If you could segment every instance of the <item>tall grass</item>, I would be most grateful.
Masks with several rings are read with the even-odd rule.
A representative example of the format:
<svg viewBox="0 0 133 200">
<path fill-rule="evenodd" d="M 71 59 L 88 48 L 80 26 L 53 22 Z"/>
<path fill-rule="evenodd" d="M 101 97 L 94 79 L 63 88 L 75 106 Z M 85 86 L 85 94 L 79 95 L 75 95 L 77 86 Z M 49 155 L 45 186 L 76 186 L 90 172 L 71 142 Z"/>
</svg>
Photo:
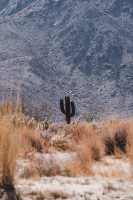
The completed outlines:
<svg viewBox="0 0 133 200">
<path fill-rule="evenodd" d="M 1 183 L 2 187 L 6 189 L 13 188 L 14 186 L 14 181 L 15 165 L 18 149 L 20 141 L 20 129 L 16 128 L 13 123 L 12 118 L 13 112 L 14 114 L 14 109 L 13 102 L 10 100 L 0 105 L 0 157 L 1 175 Z"/>
<path fill-rule="evenodd" d="M 26 123 L 23 123 L 23 119 L 20 118 L 20 116 L 23 116 L 21 112 L 21 106 L 20 102 L 14 103 L 11 98 L 10 100 L 0 104 L 0 173 L 0 186 L 4 189 L 7 194 L 9 190 L 10 191 L 15 191 L 14 184 L 14 180 L 16 169 L 16 162 L 17 158 L 21 156 L 22 159 L 28 153 L 35 150 L 38 151 L 42 148 L 41 144 L 42 145 L 40 137 L 35 136 L 34 131 L 34 126 L 33 128 L 29 127 L 28 123 L 26 122 L 27 118 L 24 119 Z M 17 116 L 18 118 L 15 117 Z"/>
<path fill-rule="evenodd" d="M 0 150 L 0 159 L 2 170 L 2 184 L 4 188 L 9 187 L 7 188 L 13 187 L 14 183 L 14 179 L 15 165 L 18 148 L 19 144 L 19 140 L 18 136 L 19 134 L 19 130 L 14 128 L 11 123 L 7 122 L 8 123 L 0 123 L 0 147 L 1 145 Z"/>
<path fill-rule="evenodd" d="M 35 127 L 37 127 L 36 122 L 23 114 L 21 111 L 21 102 L 19 101 L 18 100 L 15 104 L 11 98 L 7 101 L 2 103 L 0 103 L 0 173 L 0 186 L 5 190 L 14 190 L 14 180 L 16 168 L 16 161 L 18 157 L 24 158 L 28 153 L 33 152 L 41 152 L 43 151 L 46 144 L 44 138 L 43 141 L 40 135 L 35 133 Z"/>
<path fill-rule="evenodd" d="M 92 163 L 95 159 L 95 161 L 99 161 L 101 159 L 103 152 L 103 146 L 101 140 L 101 136 L 96 133 L 98 132 L 95 131 L 93 126 L 92 123 L 82 122 L 80 123 L 79 123 L 71 129 L 71 132 L 73 136 L 72 139 L 72 150 L 76 152 L 77 156 L 76 161 L 77 161 L 76 165 L 76 169 L 78 170 L 80 174 L 87 175 L 93 175 L 92 168 Z"/>
<path fill-rule="evenodd" d="M 70 125 L 69 130 L 70 131 L 67 130 L 71 136 L 72 144 L 70 149 L 76 152 L 77 156 L 76 160 L 77 164 L 73 167 L 77 170 L 87 175 L 92 174 L 91 167 L 93 162 L 98 161 L 99 161 L 107 155 L 112 155 L 116 157 L 117 158 L 128 157 L 131 161 L 132 163 L 133 155 L 133 119 L 132 119 L 109 118 L 104 121 L 95 123 L 91 122 L 90 123 L 84 122 L 75 123 Z"/>
</svg>

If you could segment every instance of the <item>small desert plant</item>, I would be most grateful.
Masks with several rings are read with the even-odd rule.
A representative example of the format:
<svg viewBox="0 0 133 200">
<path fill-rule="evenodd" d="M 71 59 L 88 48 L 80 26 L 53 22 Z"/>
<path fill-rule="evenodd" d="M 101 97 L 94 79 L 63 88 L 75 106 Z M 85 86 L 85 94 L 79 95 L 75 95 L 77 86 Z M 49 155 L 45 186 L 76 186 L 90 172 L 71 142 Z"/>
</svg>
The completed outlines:
<svg viewBox="0 0 133 200">
<path fill-rule="evenodd" d="M 52 122 L 48 117 L 45 117 L 43 121 L 39 122 L 37 125 L 37 129 L 40 130 L 47 130 L 50 126 Z"/>
<path fill-rule="evenodd" d="M 92 122 L 94 118 L 92 114 L 90 113 L 84 113 L 83 115 L 83 119 L 85 119 L 85 121 L 89 122 L 88 123 Z"/>
</svg>

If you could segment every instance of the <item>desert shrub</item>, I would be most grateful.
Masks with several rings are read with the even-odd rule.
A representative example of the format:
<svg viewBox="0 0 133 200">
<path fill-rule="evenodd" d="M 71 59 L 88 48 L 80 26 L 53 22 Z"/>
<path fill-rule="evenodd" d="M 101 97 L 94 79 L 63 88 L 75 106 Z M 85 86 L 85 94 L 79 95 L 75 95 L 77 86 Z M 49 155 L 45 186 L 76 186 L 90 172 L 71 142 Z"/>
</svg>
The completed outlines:
<svg viewBox="0 0 133 200">
<path fill-rule="evenodd" d="M 38 176 L 41 177 L 45 176 L 49 177 L 58 175 L 67 176 L 68 176 L 68 171 L 67 171 L 52 159 L 52 158 L 51 156 L 50 160 L 44 159 L 37 159 L 33 162 L 31 163 L 29 167 L 25 169 L 21 175 L 21 178 L 29 178 Z M 69 168 L 68 170 L 70 171 Z"/>
<path fill-rule="evenodd" d="M 114 141 L 116 149 L 117 148 L 124 153 L 126 153 L 127 138 L 127 133 L 125 129 L 118 129 L 115 134 L 114 137 Z"/>
<path fill-rule="evenodd" d="M 110 136 L 106 136 L 104 139 L 105 151 L 106 156 L 107 155 L 111 155 L 114 154 L 115 150 L 115 145 L 114 141 Z"/>
<path fill-rule="evenodd" d="M 52 122 L 48 117 L 46 117 L 42 120 L 44 121 L 38 122 L 37 127 L 38 130 L 47 130 L 50 126 Z"/>
<path fill-rule="evenodd" d="M 116 151 L 117 153 L 118 151 L 124 153 L 126 153 L 127 139 L 127 133 L 125 129 L 119 129 L 121 128 L 117 129 L 113 134 L 112 132 L 112 137 L 110 136 L 105 136 L 104 140 L 105 152 L 106 155 L 114 155 Z"/>
<path fill-rule="evenodd" d="M 12 117 L 12 121 L 14 125 L 15 126 L 22 127 L 26 126 L 27 128 L 34 129 L 37 127 L 37 122 L 34 118 L 30 118 L 30 117 L 25 115 L 22 113 L 14 113 Z"/>
<path fill-rule="evenodd" d="M 94 117 L 91 113 L 84 113 L 83 115 L 83 119 L 89 123 L 93 121 Z"/>
</svg>

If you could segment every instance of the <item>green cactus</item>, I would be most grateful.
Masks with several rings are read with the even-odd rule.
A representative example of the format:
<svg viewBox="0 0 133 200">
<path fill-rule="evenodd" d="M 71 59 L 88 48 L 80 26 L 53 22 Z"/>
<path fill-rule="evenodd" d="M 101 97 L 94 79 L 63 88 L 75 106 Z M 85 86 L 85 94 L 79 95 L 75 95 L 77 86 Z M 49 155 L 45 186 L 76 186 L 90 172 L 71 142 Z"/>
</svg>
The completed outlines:
<svg viewBox="0 0 133 200">
<path fill-rule="evenodd" d="M 70 98 L 71 97 L 67 96 L 65 98 L 65 106 L 64 103 L 63 99 L 60 100 L 60 107 L 61 111 L 66 117 L 66 121 L 69 125 L 71 121 L 71 116 L 72 118 L 75 114 L 75 106 L 74 102 L 70 102 Z"/>
</svg>

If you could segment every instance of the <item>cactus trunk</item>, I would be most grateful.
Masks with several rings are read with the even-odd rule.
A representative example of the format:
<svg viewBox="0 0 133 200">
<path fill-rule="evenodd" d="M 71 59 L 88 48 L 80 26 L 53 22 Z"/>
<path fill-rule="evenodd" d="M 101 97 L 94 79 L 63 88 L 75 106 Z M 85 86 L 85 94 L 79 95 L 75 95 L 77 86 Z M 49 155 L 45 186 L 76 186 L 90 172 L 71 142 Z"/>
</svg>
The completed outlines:
<svg viewBox="0 0 133 200">
<path fill-rule="evenodd" d="M 71 97 L 67 96 L 65 98 L 65 106 L 64 103 L 63 99 L 60 100 L 60 108 L 62 112 L 65 116 L 66 117 L 66 121 L 69 125 L 71 121 L 71 116 L 72 118 L 75 114 L 75 107 L 74 102 L 70 102 L 70 98 Z"/>
</svg>

